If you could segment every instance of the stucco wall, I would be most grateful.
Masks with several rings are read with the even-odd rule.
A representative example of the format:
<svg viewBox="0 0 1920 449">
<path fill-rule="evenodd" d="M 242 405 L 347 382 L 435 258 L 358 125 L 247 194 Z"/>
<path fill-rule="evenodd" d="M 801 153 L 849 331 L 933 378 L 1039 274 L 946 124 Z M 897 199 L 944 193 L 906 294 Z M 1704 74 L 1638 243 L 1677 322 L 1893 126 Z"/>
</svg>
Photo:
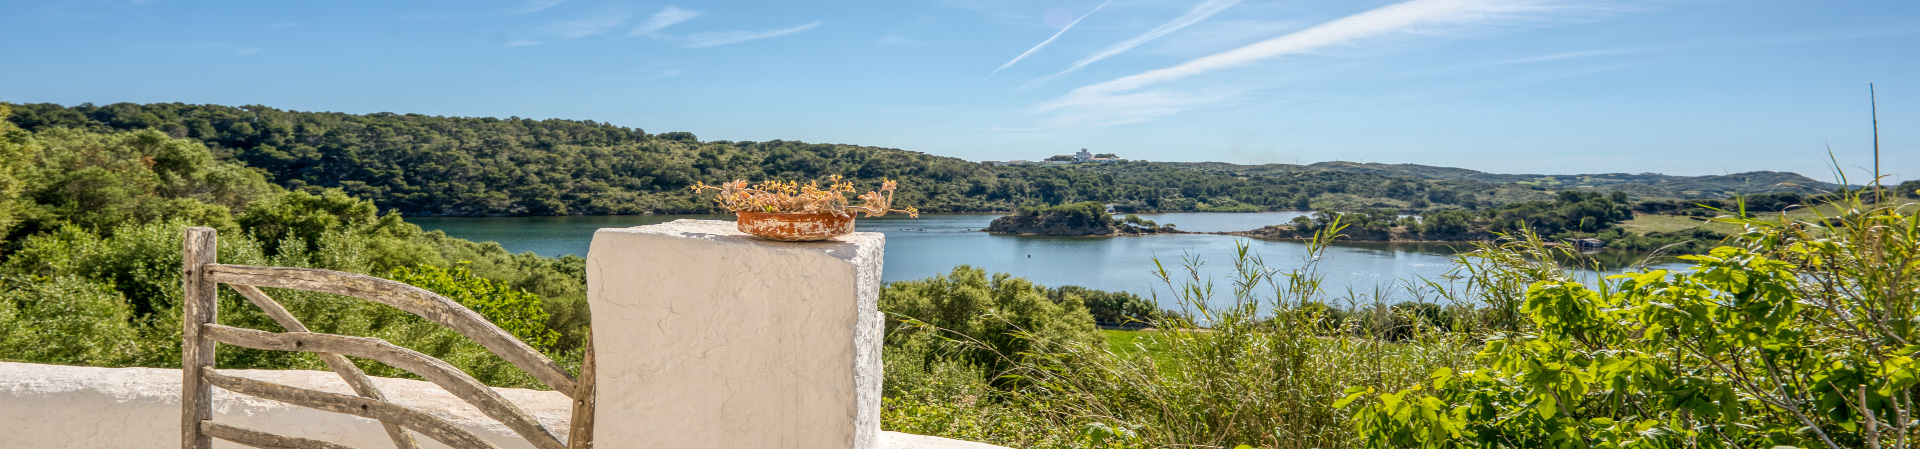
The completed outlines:
<svg viewBox="0 0 1920 449">
<path fill-rule="evenodd" d="M 181 371 L 177 369 L 78 367 L 0 362 L 0 435 L 5 435 L 1 448 L 167 448 L 179 446 Z M 235 426 L 365 448 L 387 448 L 393 445 L 376 421 L 346 415 L 317 411 L 215 389 L 214 421 Z M 394 402 L 426 411 L 462 426 L 505 448 L 531 448 L 509 430 L 430 382 L 375 377 L 374 382 Z M 555 392 L 501 388 L 498 392 L 563 437 L 570 417 L 570 400 Z M 293 370 L 222 370 L 223 373 L 300 387 L 353 395 L 351 389 L 332 372 Z M 428 438 L 418 438 L 424 447 L 445 448 Z M 242 447 L 217 440 L 216 447 Z"/>
<path fill-rule="evenodd" d="M 856 233 L 821 242 L 777 242 L 742 234 L 728 221 L 679 220 L 650 226 L 601 229 L 595 235 L 586 265 L 597 363 L 599 404 L 595 444 L 619 448 L 653 443 L 664 447 L 749 447 L 773 449 L 872 449 L 879 429 L 881 319 L 877 304 L 884 237 L 878 233 Z"/>
<path fill-rule="evenodd" d="M 80 367 L 0 362 L 0 447 L 8 449 L 162 449 L 179 447 L 180 369 Z M 231 394 L 215 388 L 215 422 L 363 448 L 392 448 L 382 428 L 371 420 L 299 408 L 275 402 Z M 529 448 L 510 431 L 428 382 L 375 377 L 374 382 L 396 403 L 421 409 L 461 425 L 504 448 Z M 570 415 L 570 400 L 556 392 L 501 388 L 495 390 L 563 437 Z M 351 395 L 347 386 L 333 373 L 314 371 L 222 370 L 234 375 Z M 1004 449 L 999 446 L 883 431 L 878 436 L 878 446 L 884 449 Z M 428 438 L 419 438 L 424 447 L 444 448 Z M 216 440 L 215 448 L 241 447 Z"/>
</svg>

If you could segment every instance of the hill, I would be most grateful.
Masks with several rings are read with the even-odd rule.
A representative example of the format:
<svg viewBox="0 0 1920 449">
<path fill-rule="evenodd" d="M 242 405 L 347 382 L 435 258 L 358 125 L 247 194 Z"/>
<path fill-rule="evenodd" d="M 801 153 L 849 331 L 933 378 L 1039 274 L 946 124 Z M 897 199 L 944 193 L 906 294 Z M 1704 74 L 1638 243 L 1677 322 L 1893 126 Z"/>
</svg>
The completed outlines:
<svg viewBox="0 0 1920 449">
<path fill-rule="evenodd" d="M 1213 162 L 1199 163 L 1176 163 L 1184 166 L 1252 176 L 1265 176 L 1317 172 L 1347 172 L 1438 181 L 1474 181 L 1496 184 L 1534 186 L 1555 190 L 1569 189 L 1601 192 L 1622 191 L 1641 199 L 1720 199 L 1736 195 L 1762 193 L 1790 193 L 1813 194 L 1835 191 L 1839 185 L 1818 181 L 1795 173 L 1762 171 L 1706 176 L 1679 176 L 1654 173 L 1629 174 L 1623 173 L 1557 175 L 1527 174 L 1497 174 L 1468 169 L 1410 164 L 1361 163 L 1340 161 L 1331 161 L 1304 165 L 1281 164 L 1243 165 Z"/>
<path fill-rule="evenodd" d="M 889 148 L 782 141 L 755 142 L 703 141 L 686 132 L 654 133 L 592 121 L 451 117 L 387 113 L 365 114 L 290 111 L 261 106 L 118 103 L 107 105 L 18 104 L 9 120 L 27 131 L 67 128 L 97 132 L 152 130 L 205 143 L 218 158 L 265 171 L 270 182 L 290 189 L 315 191 L 332 187 L 410 215 L 541 215 L 717 212 L 714 204 L 694 196 L 687 186 L 736 179 L 817 179 L 839 173 L 864 186 L 889 178 L 902 181 L 897 199 L 928 212 L 1010 211 L 1022 208 L 1098 200 L 1124 212 L 1387 208 L 1405 211 L 1483 207 L 1552 197 L 1549 188 L 1463 179 L 1431 180 L 1352 171 L 1318 170 L 1254 175 L 1175 164 L 1143 162 L 995 167 L 982 163 Z"/>
</svg>

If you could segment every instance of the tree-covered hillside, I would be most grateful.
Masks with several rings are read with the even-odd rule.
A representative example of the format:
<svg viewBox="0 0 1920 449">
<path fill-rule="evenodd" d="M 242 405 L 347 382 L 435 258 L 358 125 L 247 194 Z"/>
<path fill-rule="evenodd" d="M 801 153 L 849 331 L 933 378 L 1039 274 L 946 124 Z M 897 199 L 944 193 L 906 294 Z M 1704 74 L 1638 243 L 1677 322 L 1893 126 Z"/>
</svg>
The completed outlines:
<svg viewBox="0 0 1920 449">
<path fill-rule="evenodd" d="M 931 212 L 994 211 L 1085 201 L 1109 203 L 1124 211 L 1251 211 L 1256 210 L 1389 208 L 1408 211 L 1482 207 L 1552 197 L 1547 188 L 1460 180 L 1434 180 L 1340 171 L 1315 171 L 1256 175 L 1151 162 L 995 167 L 975 162 L 880 147 L 783 141 L 756 142 L 702 141 L 685 132 L 653 133 L 591 121 L 440 117 L 411 114 L 355 114 L 288 111 L 259 106 L 118 103 L 106 106 L 38 104 L 17 105 L 10 120 L 29 132 L 65 127 L 93 131 L 159 130 L 174 138 L 199 139 L 219 157 L 265 171 L 270 182 L 296 190 L 334 187 L 410 215 L 532 215 L 714 212 L 714 205 L 696 199 L 686 187 L 701 181 L 712 183 L 733 179 L 816 179 L 839 173 L 867 186 L 886 178 L 901 179 L 900 202 Z"/>
<path fill-rule="evenodd" d="M 1430 166 L 1415 164 L 1391 164 L 1330 161 L 1304 165 L 1279 164 L 1247 165 L 1209 162 L 1181 164 L 1192 167 L 1256 176 L 1331 171 L 1372 174 L 1391 177 L 1406 177 L 1437 181 L 1474 181 L 1497 184 L 1535 186 L 1557 190 L 1579 190 L 1605 193 L 1615 191 L 1626 192 L 1636 198 L 1717 199 L 1740 195 L 1763 193 L 1784 193 L 1813 194 L 1833 192 L 1839 185 L 1812 179 L 1795 173 L 1763 171 L 1704 176 L 1678 176 L 1653 173 L 1628 174 L 1622 173 L 1559 175 L 1524 174 L 1498 174 L 1460 168 Z"/>
</svg>

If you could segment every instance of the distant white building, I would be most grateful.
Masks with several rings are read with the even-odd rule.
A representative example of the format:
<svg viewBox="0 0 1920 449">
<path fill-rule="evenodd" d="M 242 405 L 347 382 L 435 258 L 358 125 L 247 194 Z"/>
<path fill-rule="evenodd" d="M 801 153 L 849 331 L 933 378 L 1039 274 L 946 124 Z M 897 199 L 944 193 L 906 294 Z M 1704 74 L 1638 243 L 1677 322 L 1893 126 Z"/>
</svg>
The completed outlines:
<svg viewBox="0 0 1920 449">
<path fill-rule="evenodd" d="M 993 166 L 1004 166 L 1038 164 L 1070 164 L 1090 162 L 1101 163 L 1124 161 L 1125 159 L 1114 157 L 1095 157 L 1089 150 L 1082 148 L 1077 153 L 1073 154 L 1070 160 L 1048 160 L 1034 161 L 1022 160 L 1000 161 L 983 161 L 983 163 Z"/>
<path fill-rule="evenodd" d="M 1095 157 L 1093 153 L 1084 148 L 1074 155 L 1074 162 L 1089 162 L 1106 163 L 1111 162 L 1122 161 L 1125 160 L 1117 157 Z"/>
</svg>

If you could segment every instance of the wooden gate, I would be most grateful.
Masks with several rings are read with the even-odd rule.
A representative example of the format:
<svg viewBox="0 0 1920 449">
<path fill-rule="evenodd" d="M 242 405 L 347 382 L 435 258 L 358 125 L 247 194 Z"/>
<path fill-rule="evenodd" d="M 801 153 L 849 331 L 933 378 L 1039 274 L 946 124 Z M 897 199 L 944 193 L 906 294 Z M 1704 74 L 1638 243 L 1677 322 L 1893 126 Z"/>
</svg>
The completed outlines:
<svg viewBox="0 0 1920 449">
<path fill-rule="evenodd" d="M 494 444 L 444 419 L 388 401 L 375 386 L 346 356 L 370 359 L 413 373 L 439 386 L 497 420 L 538 449 L 582 449 L 591 447 L 594 401 L 592 344 L 590 337 L 579 380 L 570 376 L 558 364 L 476 313 L 443 296 L 403 283 L 358 274 L 316 269 L 223 265 L 216 262 L 216 231 L 196 226 L 185 231 L 184 254 L 182 444 L 184 449 L 209 449 L 212 437 L 254 447 L 345 449 L 339 444 L 272 434 L 212 422 L 211 387 L 289 404 L 378 420 L 399 449 L 416 449 L 420 447 L 408 430 L 455 448 L 498 448 Z M 567 445 L 542 424 L 463 371 L 439 359 L 375 338 L 313 333 L 259 287 L 305 290 L 360 298 L 395 307 L 457 331 L 574 401 Z M 221 374 L 214 368 L 216 342 L 254 349 L 317 353 L 359 396 L 330 393 Z M 270 332 L 225 326 L 217 323 L 217 286 L 224 283 L 258 307 L 289 332 Z"/>
</svg>

